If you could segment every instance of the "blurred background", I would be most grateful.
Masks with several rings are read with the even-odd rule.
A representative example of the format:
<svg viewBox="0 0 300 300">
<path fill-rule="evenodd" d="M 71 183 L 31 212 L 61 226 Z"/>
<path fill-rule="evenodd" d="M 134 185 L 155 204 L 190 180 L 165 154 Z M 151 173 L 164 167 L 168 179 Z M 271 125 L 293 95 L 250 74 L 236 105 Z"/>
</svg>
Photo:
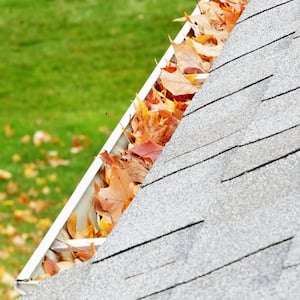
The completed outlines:
<svg viewBox="0 0 300 300">
<path fill-rule="evenodd" d="M 14 280 L 25 264 L 61 209 L 111 132 L 155 66 L 155 59 L 159 60 L 169 45 L 168 35 L 174 38 L 183 24 L 173 23 L 172 19 L 183 15 L 184 10 L 191 12 L 196 4 L 194 0 L 110 0 L 0 0 L 0 293 L 2 299 L 13 299 L 18 296 L 13 287 Z"/>
</svg>

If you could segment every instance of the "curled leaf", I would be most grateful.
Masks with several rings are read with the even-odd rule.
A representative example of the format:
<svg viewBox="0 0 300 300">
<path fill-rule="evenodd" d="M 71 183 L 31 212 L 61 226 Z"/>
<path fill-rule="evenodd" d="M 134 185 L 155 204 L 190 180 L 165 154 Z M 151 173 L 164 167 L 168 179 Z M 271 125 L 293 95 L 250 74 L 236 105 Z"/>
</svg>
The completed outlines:
<svg viewBox="0 0 300 300">
<path fill-rule="evenodd" d="M 59 268 L 56 262 L 47 256 L 46 255 L 42 264 L 43 269 L 45 273 L 50 275 L 51 277 L 59 272 Z"/>
</svg>

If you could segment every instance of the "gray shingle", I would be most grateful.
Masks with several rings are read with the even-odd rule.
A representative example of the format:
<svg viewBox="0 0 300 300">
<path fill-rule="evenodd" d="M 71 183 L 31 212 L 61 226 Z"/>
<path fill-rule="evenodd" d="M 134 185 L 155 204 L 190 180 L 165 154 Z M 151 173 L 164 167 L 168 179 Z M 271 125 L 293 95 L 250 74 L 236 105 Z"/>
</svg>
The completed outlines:
<svg viewBox="0 0 300 300">
<path fill-rule="evenodd" d="M 296 1 L 290 1 L 283 5 L 279 6 L 273 6 L 273 9 L 267 10 L 248 19 L 241 19 L 234 30 L 239 34 L 232 34 L 225 46 L 225 50 L 213 66 L 213 70 L 241 56 L 254 51 L 287 36 L 296 31 L 297 27 L 297 22 L 299 14 L 299 3 Z M 253 0 L 252 8 L 263 1 Z M 249 39 L 249 35 L 256 38 Z M 288 20 L 284 17 L 289 16 Z"/>
<path fill-rule="evenodd" d="M 196 101 L 192 101 L 186 111 L 185 116 L 195 111 L 218 101 L 223 102 L 228 97 L 260 82 L 265 82 L 265 90 L 267 90 L 269 83 L 269 78 L 273 76 L 274 71 L 280 63 L 282 51 L 288 48 L 291 42 L 291 38 L 285 38 L 269 46 L 249 54 L 250 55 L 245 56 L 238 60 L 236 60 L 226 66 L 226 68 L 221 68 L 216 70 L 208 76 L 208 78 L 206 82 L 195 98 Z"/>
<path fill-rule="evenodd" d="M 242 300 L 259 299 L 263 300 L 268 299 L 274 299 L 271 295 L 276 284 L 279 279 L 280 273 L 285 255 L 288 250 L 290 240 L 263 250 L 244 258 L 237 262 L 225 266 L 211 273 L 182 284 L 176 286 L 164 292 L 145 298 L 150 300 L 159 299 L 206 299 L 218 299 L 222 300 L 229 299 L 238 299 Z M 275 268 L 278 272 L 273 272 Z"/>
<path fill-rule="evenodd" d="M 279 299 L 284 300 L 292 300 L 299 299 L 300 283 L 300 265 L 296 265 L 296 266 L 288 268 L 283 269 L 282 272 L 281 277 L 278 284 L 276 288 L 276 295 Z"/>
<path fill-rule="evenodd" d="M 240 175 L 246 172 L 251 171 L 259 167 L 274 161 L 282 158 L 296 151 L 300 151 L 300 123 L 299 125 L 290 129 L 275 135 L 258 140 L 252 140 L 251 142 L 244 144 L 235 150 L 234 153 L 229 161 L 228 166 L 224 173 L 222 180 L 225 181 Z"/>
<path fill-rule="evenodd" d="M 293 239 L 287 256 L 284 262 L 284 266 L 285 268 L 289 268 L 295 266 L 300 265 L 300 233 L 298 229 L 297 233 Z M 300 219 L 298 223 L 300 226 Z"/>
</svg>

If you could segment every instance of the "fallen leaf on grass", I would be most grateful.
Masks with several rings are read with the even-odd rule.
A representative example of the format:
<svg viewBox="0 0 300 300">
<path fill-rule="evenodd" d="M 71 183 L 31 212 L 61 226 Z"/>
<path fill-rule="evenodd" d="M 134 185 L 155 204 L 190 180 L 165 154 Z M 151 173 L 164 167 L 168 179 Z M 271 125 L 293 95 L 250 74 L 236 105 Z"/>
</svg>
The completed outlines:
<svg viewBox="0 0 300 300">
<path fill-rule="evenodd" d="M 14 131 L 12 129 L 10 124 L 5 124 L 4 127 L 4 131 L 6 136 L 8 137 L 12 137 L 14 135 Z"/>
<path fill-rule="evenodd" d="M 48 160 L 47 158 L 47 162 L 51 167 L 55 168 L 59 166 L 66 166 L 70 164 L 70 161 L 65 159 L 55 158 L 49 158 Z"/>
<path fill-rule="evenodd" d="M 47 176 L 47 177 L 49 181 L 53 182 L 57 181 L 57 174 L 56 173 L 52 173 Z"/>
<path fill-rule="evenodd" d="M 25 136 L 21 137 L 20 142 L 21 140 L 21 143 L 25 144 L 29 143 L 31 139 L 30 135 L 26 134 L 28 135 L 23 135 Z"/>
<path fill-rule="evenodd" d="M 6 193 L 9 195 L 14 195 L 18 193 L 19 189 L 19 184 L 17 182 L 13 181 L 9 181 L 6 187 Z"/>
<path fill-rule="evenodd" d="M 42 130 L 39 130 L 35 132 L 33 136 L 33 143 L 35 146 L 39 146 L 43 143 L 50 143 L 52 138 L 50 134 Z"/>
<path fill-rule="evenodd" d="M 101 126 L 100 126 L 98 130 L 99 132 L 104 134 L 108 136 L 111 134 L 111 130 L 105 125 Z"/>
<path fill-rule="evenodd" d="M 12 174 L 9 172 L 5 170 L 1 169 L 0 170 L 0 180 L 6 180 L 12 178 Z"/>
<path fill-rule="evenodd" d="M 5 192 L 0 192 L 0 202 L 6 199 L 7 195 Z"/>
<path fill-rule="evenodd" d="M 16 209 L 14 212 L 14 220 L 19 221 L 24 221 L 31 224 L 35 224 L 37 221 L 38 220 L 36 216 L 33 215 L 31 210 L 22 210 Z"/>
<path fill-rule="evenodd" d="M 47 209 L 48 205 L 48 203 L 42 200 L 31 200 L 29 204 L 29 207 L 34 210 L 35 213 L 39 213 Z M 49 219 L 44 219 L 48 222 Z"/>
<path fill-rule="evenodd" d="M 49 218 L 41 218 L 43 219 L 39 219 L 37 224 L 37 228 L 43 231 L 47 230 L 51 225 L 52 224 L 52 220 Z"/>
<path fill-rule="evenodd" d="M 13 153 L 12 160 L 15 164 L 16 163 L 20 161 L 21 161 L 21 157 L 20 154 L 16 154 L 18 153 L 14 154 Z"/>
<path fill-rule="evenodd" d="M 1 267 L 0 270 L 0 282 L 5 285 L 12 286 L 13 286 L 15 281 L 15 277 L 11 275 L 11 274 L 6 271 L 5 271 L 4 267 Z"/>
<path fill-rule="evenodd" d="M 27 163 L 23 165 L 23 174 L 25 178 L 35 178 L 38 174 L 39 173 L 37 169 L 37 165 L 34 163 Z"/>
</svg>

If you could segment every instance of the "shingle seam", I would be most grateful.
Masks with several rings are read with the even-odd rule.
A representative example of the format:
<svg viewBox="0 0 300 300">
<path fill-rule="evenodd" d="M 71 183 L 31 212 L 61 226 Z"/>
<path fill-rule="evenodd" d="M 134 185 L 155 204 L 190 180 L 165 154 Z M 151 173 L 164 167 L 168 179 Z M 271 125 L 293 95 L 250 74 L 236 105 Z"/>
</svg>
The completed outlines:
<svg viewBox="0 0 300 300">
<path fill-rule="evenodd" d="M 300 35 L 296 36 L 292 39 L 296 39 L 300 37 Z"/>
<path fill-rule="evenodd" d="M 250 173 L 266 166 L 273 163 L 286 158 L 289 156 L 294 154 L 300 151 L 300 148 L 298 148 L 294 150 L 281 156 L 266 162 L 255 167 L 242 172 L 236 175 L 229 178 L 228 178 L 221 180 L 221 183 L 227 182 L 242 176 L 246 174 Z"/>
<path fill-rule="evenodd" d="M 296 33 L 296 31 L 292 31 L 294 32 L 289 33 L 274 40 L 270 42 L 252 50 L 244 53 L 222 64 L 212 69 L 209 73 L 212 73 L 217 70 L 223 67 L 228 64 L 246 56 L 255 52 L 271 45 L 281 40 L 289 37 Z"/>
<path fill-rule="evenodd" d="M 239 20 L 236 25 L 240 24 L 245 21 L 257 16 L 271 10 L 284 5 L 294 1 L 295 0 L 291 0 L 284 2 L 271 7 L 265 9 L 254 14 L 249 16 L 244 19 L 243 18 L 240 22 Z"/>
<path fill-rule="evenodd" d="M 121 254 L 139 247 L 153 242 L 160 239 L 173 234 L 187 229 L 194 226 L 204 223 L 204 221 L 203 219 L 192 223 L 190 223 L 182 227 L 176 228 L 176 229 L 161 235 L 145 241 L 134 245 L 127 248 L 114 253 L 98 260 L 95 260 L 90 263 L 93 264 L 101 262 L 116 256 Z"/>
<path fill-rule="evenodd" d="M 238 147 L 242 147 L 252 144 L 259 142 L 263 140 L 268 139 L 272 137 L 276 136 L 288 131 L 296 128 L 300 126 L 300 124 L 295 124 L 297 125 L 294 125 L 290 127 L 277 132 L 267 136 L 260 138 L 256 140 L 252 141 L 242 144 L 238 145 Z"/>
<path fill-rule="evenodd" d="M 184 114 L 184 117 L 186 117 L 199 110 L 217 102 L 224 99 L 229 97 L 242 91 L 257 84 L 269 79 L 274 76 L 271 74 L 267 76 L 260 79 L 245 86 L 239 89 L 224 96 L 218 98 L 197 108 L 192 111 L 188 112 L 189 113 Z"/>
<path fill-rule="evenodd" d="M 235 145 L 214 155 L 211 156 L 203 160 L 192 164 L 176 170 L 177 171 L 172 172 L 161 177 L 148 183 L 144 185 L 142 185 L 142 188 L 144 188 L 152 184 L 175 174 L 203 163 L 209 160 L 213 159 L 217 157 L 234 149 L 238 148 L 238 145 Z"/>
<path fill-rule="evenodd" d="M 145 299 L 152 296 L 162 293 L 182 285 L 187 284 L 194 281 L 204 277 L 212 274 L 229 266 L 239 262 L 247 258 L 252 256 L 269 249 L 288 242 L 294 238 L 294 236 L 292 236 L 274 243 L 259 249 L 253 252 L 251 252 L 239 258 L 229 262 L 210 271 L 203 274 L 201 274 L 190 279 L 185 281 L 180 282 L 166 288 L 141 297 L 137 298 L 137 300 Z"/>
<path fill-rule="evenodd" d="M 256 143 L 266 139 L 268 139 L 277 135 L 281 134 L 285 132 L 293 129 L 300 126 L 300 124 L 297 124 L 282 130 L 278 132 L 272 134 L 268 136 L 263 137 L 256 140 L 245 143 L 244 144 L 240 144 L 233 146 L 207 158 L 198 162 L 192 164 L 176 170 L 177 171 L 172 172 L 154 180 L 146 184 L 142 185 L 142 189 L 152 184 L 168 177 L 182 171 L 195 166 L 203 163 L 207 161 L 215 158 L 221 155 L 234 149 L 236 149 L 244 147 L 248 145 Z M 192 150 L 192 151 L 186 153 L 188 153 L 201 149 L 203 146 L 200 147 Z M 181 154 L 177 156 L 172 158 L 173 159 L 180 157 L 180 156 L 184 154 Z M 239 131 L 234 132 L 235 133 Z"/>
<path fill-rule="evenodd" d="M 261 100 L 261 102 L 263 102 L 271 100 L 282 96 L 295 91 L 299 89 L 300 87 L 300 86 L 297 87 L 284 92 L 280 93 L 268 98 Z"/>
<path fill-rule="evenodd" d="M 179 154 L 166 160 L 165 162 L 167 162 L 171 161 L 180 157 L 201 149 L 214 144 L 223 140 L 245 129 L 245 127 L 244 127 L 229 134 L 221 137 L 221 138 L 218 139 L 213 141 L 192 149 Z"/>
<path fill-rule="evenodd" d="M 300 262 L 298 263 L 297 263 L 285 266 L 282 268 L 283 270 L 293 268 L 300 266 Z"/>
</svg>

